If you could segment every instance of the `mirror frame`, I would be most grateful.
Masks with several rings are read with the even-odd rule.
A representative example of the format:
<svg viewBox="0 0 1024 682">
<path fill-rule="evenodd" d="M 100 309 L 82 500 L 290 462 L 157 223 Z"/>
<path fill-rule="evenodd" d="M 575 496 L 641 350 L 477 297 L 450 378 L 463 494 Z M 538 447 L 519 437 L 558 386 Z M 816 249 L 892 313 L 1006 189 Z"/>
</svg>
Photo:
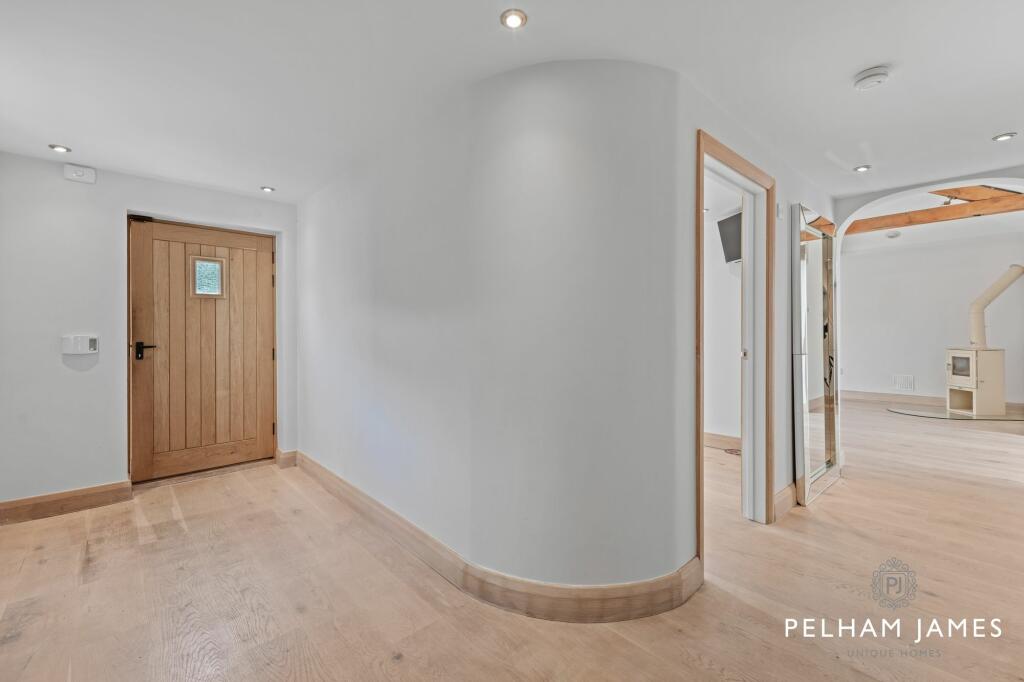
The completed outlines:
<svg viewBox="0 0 1024 682">
<path fill-rule="evenodd" d="M 805 506 L 841 477 L 838 442 L 839 402 L 837 345 L 835 319 L 836 304 L 835 239 L 836 230 L 833 222 L 802 204 L 794 204 L 792 217 L 791 280 L 792 306 L 792 373 L 794 474 L 797 502 Z M 803 346 L 803 315 L 804 301 L 801 245 L 804 231 L 827 241 L 829 247 L 823 260 L 823 283 L 828 284 L 824 289 L 823 315 L 825 323 L 823 376 L 827 377 L 824 394 L 825 440 L 826 462 L 824 467 L 811 472 L 810 453 L 804 442 L 804 369 L 806 350 Z M 817 217 L 808 221 L 810 215 Z"/>
</svg>

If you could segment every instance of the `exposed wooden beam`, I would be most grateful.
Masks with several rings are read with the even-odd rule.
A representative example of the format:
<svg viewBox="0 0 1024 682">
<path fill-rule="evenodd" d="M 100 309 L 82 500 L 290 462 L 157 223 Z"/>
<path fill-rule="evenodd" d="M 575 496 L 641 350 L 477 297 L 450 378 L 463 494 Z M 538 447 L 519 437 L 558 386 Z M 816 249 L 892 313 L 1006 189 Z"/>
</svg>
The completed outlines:
<svg viewBox="0 0 1024 682">
<path fill-rule="evenodd" d="M 819 217 L 807 224 L 830 236 L 835 236 L 835 224 L 823 216 L 819 216 Z"/>
<path fill-rule="evenodd" d="M 861 219 L 853 222 L 847 230 L 846 235 L 858 234 L 893 228 L 899 228 L 987 215 L 992 215 L 1024 210 L 1024 194 L 1010 194 L 989 199 L 892 214 Z"/>
<path fill-rule="evenodd" d="M 932 194 L 949 198 L 971 202 L 990 199 L 1005 196 L 1009 196 L 1021 194 L 1018 192 L 985 185 L 977 185 L 975 186 L 969 186 L 936 190 L 929 192 Z"/>
</svg>

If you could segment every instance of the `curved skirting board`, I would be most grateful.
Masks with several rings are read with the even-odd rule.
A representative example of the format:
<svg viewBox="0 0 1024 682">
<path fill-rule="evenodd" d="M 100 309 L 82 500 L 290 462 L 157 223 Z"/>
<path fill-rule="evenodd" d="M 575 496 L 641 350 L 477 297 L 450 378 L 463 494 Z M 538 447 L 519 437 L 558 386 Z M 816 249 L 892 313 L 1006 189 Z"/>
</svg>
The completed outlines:
<svg viewBox="0 0 1024 682">
<path fill-rule="evenodd" d="M 667 575 L 643 581 L 607 585 L 579 586 L 539 582 L 510 576 L 471 564 L 466 563 L 460 588 L 482 600 L 511 611 L 542 619 L 570 622 L 591 623 L 621 621 L 650 616 L 681 606 L 703 583 L 703 572 L 700 559 L 695 557 L 676 571 Z"/>
<path fill-rule="evenodd" d="M 486 602 L 507 610 L 542 619 L 586 623 L 611 622 L 651 616 L 674 608 L 685 602 L 703 584 L 703 568 L 700 559 L 695 557 L 673 573 L 643 581 L 605 585 L 583 586 L 546 583 L 514 577 L 473 564 L 398 514 L 327 469 L 304 453 L 297 452 L 296 465 L 320 483 L 328 492 L 354 507 L 358 512 L 386 530 L 401 544 L 456 587 Z"/>
</svg>

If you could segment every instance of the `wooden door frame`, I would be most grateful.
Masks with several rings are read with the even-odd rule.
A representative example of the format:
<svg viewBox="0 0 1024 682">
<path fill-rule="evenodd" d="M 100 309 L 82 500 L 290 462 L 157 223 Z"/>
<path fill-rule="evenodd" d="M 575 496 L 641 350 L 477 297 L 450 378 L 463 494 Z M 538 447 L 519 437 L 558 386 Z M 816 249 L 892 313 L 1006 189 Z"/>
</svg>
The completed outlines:
<svg viewBox="0 0 1024 682">
<path fill-rule="evenodd" d="M 132 319 L 132 255 L 131 222 L 158 222 L 164 224 L 258 237 L 271 237 L 275 243 L 272 253 L 273 272 L 276 278 L 276 254 L 278 243 L 278 233 L 270 232 L 230 228 L 179 221 L 129 212 L 125 218 L 126 251 L 127 255 L 126 266 L 126 344 L 127 348 L 126 365 L 127 462 L 128 481 L 132 481 L 132 394 L 134 341 Z M 275 425 L 278 419 L 278 388 L 276 354 L 275 350 L 273 362 L 273 373 L 272 406 Z M 274 286 L 271 309 L 273 316 L 271 343 L 276 350 L 277 343 L 277 290 Z M 278 435 L 276 427 L 272 436 L 273 449 L 276 455 L 278 449 Z"/>
<path fill-rule="evenodd" d="M 765 277 L 765 423 L 765 519 L 767 524 L 774 523 L 774 452 L 773 447 L 775 411 L 773 397 L 774 382 L 773 361 L 774 264 L 776 217 L 776 186 L 774 178 L 726 146 L 702 129 L 698 129 L 696 143 L 695 254 L 696 309 L 695 320 L 695 381 L 696 413 L 695 417 L 696 469 L 696 510 L 697 556 L 704 560 L 704 485 L 703 481 L 704 433 L 704 374 L 703 370 L 704 268 L 703 264 L 704 252 L 704 189 L 705 155 L 709 156 L 764 190 L 766 195 L 764 224 L 765 228 L 764 240 L 766 264 Z"/>
</svg>

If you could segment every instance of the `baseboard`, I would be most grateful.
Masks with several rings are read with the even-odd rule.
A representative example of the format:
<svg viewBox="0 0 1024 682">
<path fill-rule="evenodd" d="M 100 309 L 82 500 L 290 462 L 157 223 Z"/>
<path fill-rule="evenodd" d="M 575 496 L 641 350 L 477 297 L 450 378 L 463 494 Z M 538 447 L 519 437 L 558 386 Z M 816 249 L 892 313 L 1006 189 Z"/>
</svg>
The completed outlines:
<svg viewBox="0 0 1024 682">
<path fill-rule="evenodd" d="M 870 392 L 846 390 L 841 390 L 841 400 L 889 403 L 900 403 L 909 405 L 946 406 L 946 398 L 941 396 L 928 396 Z M 1024 403 L 1006 402 L 1006 408 L 1011 409 L 1024 409 Z"/>
<path fill-rule="evenodd" d="M 797 500 L 796 487 L 794 483 L 791 483 L 783 489 L 775 493 L 774 498 L 774 519 L 776 522 L 791 509 L 797 504 Z"/>
<path fill-rule="evenodd" d="M 328 492 L 354 507 L 362 515 L 385 530 L 397 541 L 457 588 L 481 600 L 510 611 L 541 619 L 583 623 L 614 622 L 650 616 L 675 608 L 685 602 L 703 584 L 703 568 L 700 559 L 695 557 L 671 574 L 643 581 L 607 585 L 583 586 L 546 583 L 511 576 L 473 564 L 414 524 L 335 474 L 304 453 L 298 451 L 296 459 L 298 467 L 319 482 Z"/>
<path fill-rule="evenodd" d="M 704 432 L 704 446 L 724 450 L 741 450 L 741 438 L 739 437 L 717 434 L 708 432 Z"/>
<path fill-rule="evenodd" d="M 53 516 L 107 505 L 132 499 L 132 486 L 129 480 L 114 483 L 8 501 L 0 502 L 0 525 L 4 525 L 45 518 Z"/>
<path fill-rule="evenodd" d="M 842 390 L 840 393 L 841 400 L 861 401 L 868 402 L 899 403 L 918 405 L 945 405 L 945 398 L 942 397 L 905 394 L 899 394 L 859 391 L 847 390 Z"/>
<path fill-rule="evenodd" d="M 294 450 L 290 451 L 282 451 L 278 448 L 275 455 L 275 460 L 278 466 L 281 468 L 293 467 L 297 465 L 297 451 Z"/>
</svg>

